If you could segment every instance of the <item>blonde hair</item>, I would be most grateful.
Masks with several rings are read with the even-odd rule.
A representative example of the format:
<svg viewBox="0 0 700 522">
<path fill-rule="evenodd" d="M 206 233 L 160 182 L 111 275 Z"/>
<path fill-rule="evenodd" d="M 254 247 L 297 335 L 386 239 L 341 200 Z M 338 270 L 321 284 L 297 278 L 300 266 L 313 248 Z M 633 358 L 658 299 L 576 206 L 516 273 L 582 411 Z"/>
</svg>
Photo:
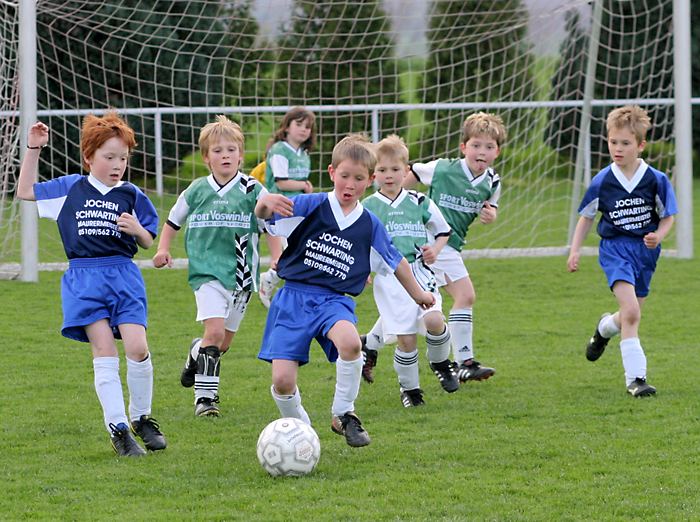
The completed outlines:
<svg viewBox="0 0 700 522">
<path fill-rule="evenodd" d="M 495 140 L 499 148 L 503 143 L 507 136 L 506 130 L 502 118 L 494 114 L 483 112 L 477 112 L 466 118 L 463 124 L 462 131 L 462 142 L 466 143 L 470 138 L 483 135 Z"/>
<path fill-rule="evenodd" d="M 404 165 L 408 165 L 409 157 L 409 151 L 403 139 L 399 135 L 393 134 L 386 137 L 376 144 L 375 150 L 378 161 L 380 157 L 388 156 L 400 162 Z"/>
<path fill-rule="evenodd" d="M 613 110 L 609 113 L 606 122 L 606 128 L 608 133 L 613 129 L 618 129 L 627 128 L 634 134 L 639 144 L 645 140 L 647 132 L 651 126 L 651 121 L 646 111 L 637 105 L 627 105 Z"/>
<path fill-rule="evenodd" d="M 376 155 L 371 144 L 365 135 L 357 134 L 350 134 L 338 142 L 333 149 L 332 154 L 332 167 L 337 168 L 340 163 L 345 160 L 350 160 L 361 164 L 365 166 L 370 174 L 373 174 L 376 163 Z"/>
<path fill-rule="evenodd" d="M 211 143 L 215 143 L 224 139 L 232 141 L 238 144 L 242 156 L 244 147 L 244 136 L 241 127 L 236 123 L 227 118 L 225 115 L 218 115 L 215 122 L 208 123 L 201 129 L 199 137 L 199 145 L 202 156 L 207 156 Z"/>
<path fill-rule="evenodd" d="M 81 148 L 83 156 L 82 164 L 87 171 L 91 167 L 86 163 L 85 158 L 90 159 L 95 153 L 105 142 L 114 137 L 121 139 L 127 146 L 129 153 L 136 147 L 136 143 L 134 130 L 114 111 L 109 111 L 104 116 L 100 117 L 90 114 L 83 119 L 81 138 Z"/>
</svg>

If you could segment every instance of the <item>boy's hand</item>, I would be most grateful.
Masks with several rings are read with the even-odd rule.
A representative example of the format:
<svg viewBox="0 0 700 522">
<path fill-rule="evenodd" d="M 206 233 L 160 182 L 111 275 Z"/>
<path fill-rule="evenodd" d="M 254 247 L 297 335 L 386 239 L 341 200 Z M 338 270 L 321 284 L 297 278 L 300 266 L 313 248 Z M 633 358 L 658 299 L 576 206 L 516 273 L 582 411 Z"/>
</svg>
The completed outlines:
<svg viewBox="0 0 700 522">
<path fill-rule="evenodd" d="M 132 236 L 136 236 L 143 232 L 143 228 L 140 223 L 132 214 L 124 212 L 117 219 L 117 226 L 119 231 L 126 233 Z"/>
<path fill-rule="evenodd" d="M 152 261 L 155 268 L 161 268 L 165 266 L 172 267 L 173 265 L 173 261 L 169 251 L 163 251 L 159 250 L 154 256 Z"/>
<path fill-rule="evenodd" d="M 49 128 L 43 122 L 37 122 L 31 126 L 28 132 L 27 146 L 32 147 L 42 147 L 48 143 L 49 132 Z"/>
<path fill-rule="evenodd" d="M 289 217 L 293 215 L 293 201 L 282 194 L 267 194 L 262 201 L 267 209 L 273 213 L 276 213 L 284 217 Z"/>
<path fill-rule="evenodd" d="M 496 219 L 497 211 L 496 207 L 491 206 L 488 201 L 484 201 L 482 208 L 479 214 L 480 220 L 481 223 L 486 224 L 492 223 Z"/>
<path fill-rule="evenodd" d="M 427 310 L 435 304 L 435 296 L 431 292 L 423 291 L 422 290 L 421 294 L 415 301 L 421 308 Z"/>
<path fill-rule="evenodd" d="M 423 261 L 428 265 L 434 264 L 437 258 L 437 255 L 432 245 L 423 245 L 421 248 Z"/>
<path fill-rule="evenodd" d="M 649 249 L 654 249 L 660 244 L 661 240 L 660 236 L 655 232 L 650 232 L 644 236 L 643 240 L 645 245 Z"/>
<path fill-rule="evenodd" d="M 575 272 L 578 270 L 579 266 L 580 253 L 576 252 L 571 252 L 568 258 L 567 263 L 567 270 L 570 272 Z"/>
</svg>

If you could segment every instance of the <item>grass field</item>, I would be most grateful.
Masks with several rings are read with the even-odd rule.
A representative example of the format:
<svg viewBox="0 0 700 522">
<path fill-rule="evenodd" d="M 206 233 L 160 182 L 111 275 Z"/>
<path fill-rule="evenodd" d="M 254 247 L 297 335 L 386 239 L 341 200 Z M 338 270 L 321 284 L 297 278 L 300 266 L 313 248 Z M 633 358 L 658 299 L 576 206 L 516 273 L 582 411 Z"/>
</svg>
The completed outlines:
<svg viewBox="0 0 700 522">
<path fill-rule="evenodd" d="M 0 321 L 5 376 L 0 385 L 3 398 L 0 519 L 273 520 L 683 520 L 700 519 L 700 424 L 697 399 L 700 374 L 696 311 L 700 284 L 699 262 L 662 258 L 642 322 L 641 337 L 649 359 L 649 379 L 660 391 L 653 399 L 634 399 L 626 395 L 617 341 L 595 365 L 584 360 L 583 348 L 600 313 L 615 306 L 594 258 L 588 257 L 579 274 L 566 274 L 564 258 L 477 260 L 468 262 L 479 298 L 475 311 L 475 342 L 477 357 L 498 370 L 491 381 L 467 385 L 451 396 L 442 392 L 422 357 L 421 375 L 427 406 L 406 411 L 400 404 L 390 351 L 381 352 L 375 385 L 363 385 L 356 406 L 374 442 L 366 448 L 352 449 L 328 427 L 335 372 L 314 346 L 311 363 L 300 371 L 300 385 L 306 407 L 321 438 L 322 456 L 316 472 L 301 479 L 270 479 L 256 461 L 255 444 L 260 430 L 278 414 L 269 394 L 269 366 L 256 358 L 266 311 L 255 297 L 233 348 L 222 361 L 221 419 L 194 419 L 191 391 L 180 387 L 178 377 L 188 341 L 200 331 L 194 320 L 194 302 L 183 271 L 144 271 L 150 302 L 149 338 L 156 370 L 154 412 L 169 440 L 168 450 L 142 459 L 117 459 L 111 451 L 92 383 L 92 368 L 87 348 L 60 337 L 59 273 L 41 273 L 40 284 L 0 281 L 3 309 Z M 361 330 L 368 329 L 376 316 L 369 290 L 357 300 Z"/>
</svg>

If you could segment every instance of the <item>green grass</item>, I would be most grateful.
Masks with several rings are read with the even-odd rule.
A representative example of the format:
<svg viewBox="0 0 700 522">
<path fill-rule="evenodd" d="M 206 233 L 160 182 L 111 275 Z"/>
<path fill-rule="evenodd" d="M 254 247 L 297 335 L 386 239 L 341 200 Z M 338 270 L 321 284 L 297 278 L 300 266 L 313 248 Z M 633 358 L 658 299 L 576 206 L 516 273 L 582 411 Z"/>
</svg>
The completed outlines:
<svg viewBox="0 0 700 522">
<path fill-rule="evenodd" d="M 586 361 L 582 350 L 600 313 L 615 306 L 594 258 L 584 258 L 580 274 L 566 274 L 564 258 L 475 260 L 468 263 L 479 296 L 474 315 L 476 356 L 498 370 L 490 381 L 468 385 L 453 395 L 443 393 L 421 357 L 421 377 L 428 405 L 411 411 L 401 407 L 389 349 L 381 352 L 375 385 L 363 384 L 356 407 L 374 441 L 367 448 L 353 449 L 327 428 L 335 374 L 317 346 L 312 347 L 312 362 L 299 372 L 305 405 L 321 438 L 322 456 L 316 472 L 301 479 L 272 479 L 265 474 L 255 458 L 256 436 L 278 414 L 269 393 L 270 367 L 256 358 L 266 312 L 255 297 L 231 351 L 222 361 L 221 419 L 194 419 L 191 390 L 182 389 L 177 381 L 188 343 L 201 329 L 194 321 L 194 301 L 183 270 L 143 271 L 149 291 L 149 340 L 156 368 L 154 412 L 169 440 L 168 450 L 139 460 L 117 459 L 111 452 L 94 391 L 89 348 L 60 337 L 59 273 L 41 273 L 39 284 L 0 281 L 4 309 L 0 319 L 4 374 L 0 387 L 3 398 L 0 518 L 14 519 L 293 520 L 608 520 L 652 519 L 683 520 L 700 519 L 700 425 L 697 406 L 700 359 L 694 314 L 700 289 L 700 267 L 697 262 L 662 258 L 642 320 L 641 337 L 648 356 L 650 382 L 660 389 L 656 398 L 636 400 L 626 395 L 616 341 L 595 365 Z M 357 300 L 361 331 L 370 328 L 376 313 L 369 290 Z"/>
</svg>

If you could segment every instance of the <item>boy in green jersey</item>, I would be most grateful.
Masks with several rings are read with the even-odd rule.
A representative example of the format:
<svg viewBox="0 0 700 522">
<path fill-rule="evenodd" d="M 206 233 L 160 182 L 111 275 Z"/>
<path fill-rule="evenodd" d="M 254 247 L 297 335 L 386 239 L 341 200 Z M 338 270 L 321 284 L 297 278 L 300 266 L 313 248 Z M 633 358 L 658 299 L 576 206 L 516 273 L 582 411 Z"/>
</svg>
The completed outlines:
<svg viewBox="0 0 700 522">
<path fill-rule="evenodd" d="M 436 260 L 439 253 L 447 243 L 450 233 L 450 228 L 436 205 L 423 194 L 402 189 L 403 178 L 411 171 L 408 162 L 408 150 L 402 139 L 393 134 L 378 143 L 376 147 L 377 159 L 375 170 L 375 181 L 379 190 L 361 203 L 382 221 L 394 245 L 410 264 L 417 281 L 435 296 L 435 304 L 427 310 L 419 307 L 393 275 L 376 274 L 373 283 L 374 298 L 381 317 L 384 336 L 396 335 L 398 344 L 394 356 L 394 368 L 398 376 L 401 400 L 405 408 L 424 405 L 423 394 L 419 381 L 417 333 L 423 326 L 426 331 L 427 354 L 431 367 L 446 392 L 458 391 L 459 385 L 450 360 L 450 334 L 445 323 L 441 307 L 442 301 L 433 272 L 429 268 Z M 429 235 L 435 239 L 429 244 Z"/>
<path fill-rule="evenodd" d="M 199 143 L 201 154 L 210 171 L 208 176 L 194 180 L 179 197 L 172 209 L 162 232 L 158 250 L 153 259 L 156 268 L 172 265 L 170 245 L 178 230 L 186 225 L 185 245 L 189 263 L 189 283 L 194 291 L 197 307 L 197 320 L 203 322 L 204 333 L 202 338 L 195 339 L 189 349 L 185 365 L 181 375 L 181 384 L 186 387 L 194 386 L 195 416 L 218 416 L 219 359 L 228 349 L 245 313 L 250 296 L 258 287 L 258 237 L 265 225 L 255 217 L 254 210 L 258 200 L 268 192 L 257 180 L 242 173 L 239 169 L 243 156 L 244 137 L 240 127 L 221 114 L 216 122 L 207 124 L 200 132 Z M 275 247 L 279 249 L 279 243 L 276 239 Z"/>
<path fill-rule="evenodd" d="M 448 320 L 457 372 L 460 382 L 489 379 L 496 371 L 492 368 L 484 366 L 475 360 L 472 342 L 472 311 L 475 300 L 474 288 L 460 253 L 469 227 L 477 217 L 484 224 L 492 223 L 497 217 L 498 200 L 501 192 L 500 176 L 490 167 L 500 152 L 500 148 L 506 137 L 506 132 L 502 119 L 497 115 L 481 112 L 469 116 L 464 122 L 460 149 L 465 158 L 458 159 L 440 159 L 425 163 L 414 163 L 411 168 L 412 176 L 405 177 L 403 186 L 411 189 L 418 181 L 430 187 L 429 196 L 440 209 L 451 228 L 451 232 L 447 245 L 442 250 L 432 268 L 440 285 L 453 297 L 454 302 Z M 366 337 L 365 350 L 376 349 L 382 326 L 380 320 Z M 365 368 L 363 374 L 366 380 L 372 368 Z M 367 360 L 371 365 L 373 353 L 368 351 Z"/>
</svg>

